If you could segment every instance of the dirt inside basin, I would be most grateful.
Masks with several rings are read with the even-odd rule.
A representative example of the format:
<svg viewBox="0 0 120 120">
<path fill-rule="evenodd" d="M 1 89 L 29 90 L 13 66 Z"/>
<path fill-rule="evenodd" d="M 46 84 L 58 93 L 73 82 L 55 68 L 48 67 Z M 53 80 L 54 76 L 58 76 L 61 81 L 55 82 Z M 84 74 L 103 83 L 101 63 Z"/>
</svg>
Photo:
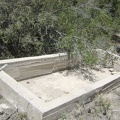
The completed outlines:
<svg viewBox="0 0 120 120">
<path fill-rule="evenodd" d="M 103 68 L 103 69 L 99 71 L 95 70 L 91 69 L 93 70 L 83 71 L 81 74 L 80 70 L 76 70 L 68 71 L 69 70 L 54 73 L 47 75 L 42 76 L 29 79 L 21 81 L 19 83 L 24 86 L 29 90 L 39 97 L 39 98 L 45 102 L 48 102 L 58 98 L 62 96 L 70 93 L 75 89 L 85 89 L 83 90 L 89 89 L 92 84 L 96 81 L 103 79 L 111 75 L 111 71 L 113 72 L 114 71 L 106 68 Z"/>
</svg>

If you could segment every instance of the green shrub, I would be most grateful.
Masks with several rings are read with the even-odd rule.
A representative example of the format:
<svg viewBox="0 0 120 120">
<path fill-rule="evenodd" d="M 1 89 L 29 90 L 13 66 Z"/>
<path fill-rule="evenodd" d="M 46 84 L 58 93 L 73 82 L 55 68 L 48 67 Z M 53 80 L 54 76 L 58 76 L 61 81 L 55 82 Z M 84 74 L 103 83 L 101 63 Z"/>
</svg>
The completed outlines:
<svg viewBox="0 0 120 120">
<path fill-rule="evenodd" d="M 66 1 L 58 0 L 18 0 L 1 0 L 0 5 L 0 59 L 19 57 L 33 56 L 45 54 L 49 54 L 59 52 L 66 52 L 69 54 L 81 54 L 83 58 L 83 62 L 87 62 L 87 65 L 92 65 L 97 59 L 96 54 L 91 50 L 97 48 L 107 49 L 110 41 L 109 41 L 113 33 L 120 31 L 119 27 L 120 9 L 120 4 L 119 0 L 108 0 L 104 1 L 94 0 L 64 0 Z"/>
</svg>

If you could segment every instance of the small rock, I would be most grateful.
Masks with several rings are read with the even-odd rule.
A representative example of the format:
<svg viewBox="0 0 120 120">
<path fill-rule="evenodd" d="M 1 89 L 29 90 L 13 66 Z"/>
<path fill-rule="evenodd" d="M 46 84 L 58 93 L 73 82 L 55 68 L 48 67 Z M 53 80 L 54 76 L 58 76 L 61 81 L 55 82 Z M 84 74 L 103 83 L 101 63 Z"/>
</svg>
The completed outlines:
<svg viewBox="0 0 120 120">
<path fill-rule="evenodd" d="M 112 75 L 116 74 L 116 72 L 111 72 L 111 76 Z"/>
<path fill-rule="evenodd" d="M 68 91 L 64 91 L 65 94 L 69 94 L 69 92 Z"/>
<path fill-rule="evenodd" d="M 98 71 L 102 68 L 101 67 L 100 65 L 96 65 L 92 67 L 94 68 L 93 69 Z"/>
<path fill-rule="evenodd" d="M 112 68 L 108 70 L 111 72 L 114 72 L 114 69 Z"/>
<path fill-rule="evenodd" d="M 91 108 L 89 108 L 88 111 L 88 113 L 91 113 Z"/>
<path fill-rule="evenodd" d="M 30 82 L 28 81 L 25 83 L 30 84 Z"/>
<path fill-rule="evenodd" d="M 100 70 L 101 73 L 105 73 L 105 71 L 101 69 Z"/>
</svg>

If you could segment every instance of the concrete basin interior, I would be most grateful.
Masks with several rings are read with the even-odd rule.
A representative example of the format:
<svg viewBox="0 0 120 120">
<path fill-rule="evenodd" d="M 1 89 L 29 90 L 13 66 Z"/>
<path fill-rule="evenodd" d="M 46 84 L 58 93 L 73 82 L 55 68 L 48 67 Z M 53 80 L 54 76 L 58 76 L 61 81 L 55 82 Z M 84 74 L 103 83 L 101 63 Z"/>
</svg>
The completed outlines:
<svg viewBox="0 0 120 120">
<path fill-rule="evenodd" d="M 49 102 L 62 96 L 64 96 L 71 93 L 74 89 L 89 89 L 91 85 L 95 82 L 99 80 L 101 80 L 108 77 L 112 75 L 108 68 L 103 68 L 101 71 L 91 70 L 91 73 L 86 73 L 85 75 L 79 72 L 79 70 L 73 71 L 66 70 L 64 71 L 57 72 L 42 76 L 37 77 L 24 80 L 18 82 L 22 85 L 39 97 L 39 98 L 45 102 Z"/>
</svg>

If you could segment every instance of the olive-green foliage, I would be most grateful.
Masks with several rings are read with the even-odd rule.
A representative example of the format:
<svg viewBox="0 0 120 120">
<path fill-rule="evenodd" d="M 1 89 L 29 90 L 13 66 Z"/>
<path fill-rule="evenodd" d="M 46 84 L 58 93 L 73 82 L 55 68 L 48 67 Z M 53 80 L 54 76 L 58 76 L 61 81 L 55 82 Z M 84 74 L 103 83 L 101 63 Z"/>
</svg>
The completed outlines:
<svg viewBox="0 0 120 120">
<path fill-rule="evenodd" d="M 56 22 L 56 16 L 52 15 L 52 13 L 46 8 L 50 8 L 46 5 L 50 6 L 49 2 L 37 0 L 13 0 L 9 1 L 5 0 L 2 0 L 0 3 L 0 46 L 1 50 L 0 54 L 0 58 L 13 57 L 20 57 L 38 55 L 55 52 L 56 50 L 55 43 L 57 39 L 58 35 L 55 30 L 56 29 L 54 25 L 53 24 L 55 20 Z"/>
<path fill-rule="evenodd" d="M 71 5 L 71 2 L 67 1 L 47 0 L 13 0 L 9 1 L 5 0 L 2 0 L 0 3 L 0 32 L 0 49 L 1 47 L 0 57 L 1 59 L 5 58 L 14 57 L 20 57 L 37 55 L 46 54 L 57 52 L 59 52 L 58 49 L 60 48 L 59 45 L 59 39 L 63 38 L 63 33 L 65 34 L 69 34 L 71 33 L 67 30 L 71 27 L 68 23 L 73 21 L 73 10 L 70 9 Z"/>
<path fill-rule="evenodd" d="M 66 52 L 69 54 L 73 53 L 78 55 L 78 53 L 82 55 L 84 61 L 89 65 L 93 64 L 97 60 L 95 53 L 93 53 L 92 49 L 97 47 L 107 49 L 109 44 L 108 43 L 111 36 L 114 32 L 119 32 L 120 16 L 120 1 L 118 0 L 72 0 L 26 0 L 1 0 L 0 3 L 0 59 L 16 57 L 32 56 L 44 54 L 49 54 L 57 52 Z"/>
</svg>

